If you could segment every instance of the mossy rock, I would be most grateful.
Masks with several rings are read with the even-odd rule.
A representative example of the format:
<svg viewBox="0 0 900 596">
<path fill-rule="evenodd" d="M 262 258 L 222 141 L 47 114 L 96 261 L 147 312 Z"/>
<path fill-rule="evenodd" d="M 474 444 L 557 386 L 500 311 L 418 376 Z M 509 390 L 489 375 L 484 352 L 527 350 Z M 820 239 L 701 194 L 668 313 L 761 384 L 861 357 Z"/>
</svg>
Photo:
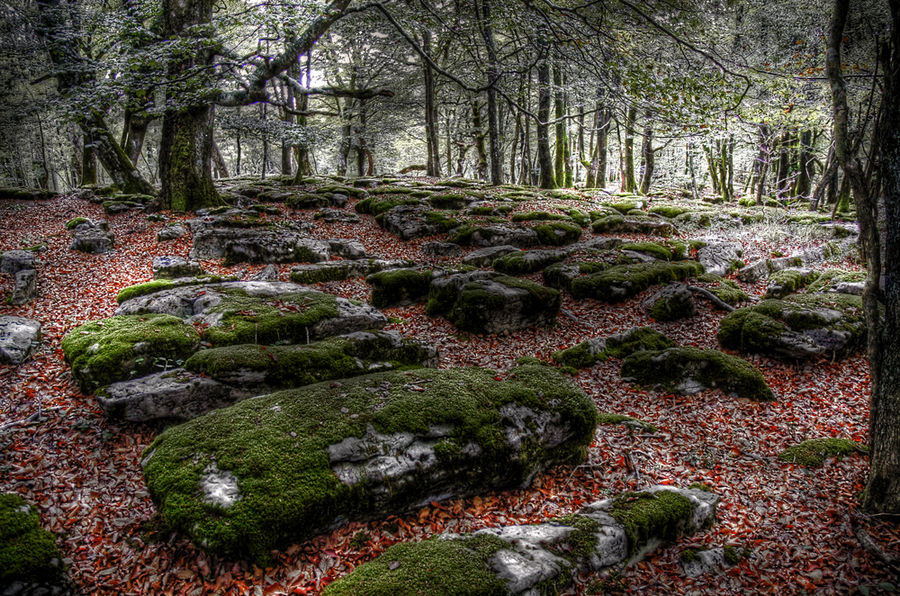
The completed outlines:
<svg viewBox="0 0 900 596">
<path fill-rule="evenodd" d="M 770 276 L 765 297 L 768 298 L 782 298 L 788 295 L 796 292 L 819 278 L 820 273 L 810 269 L 784 269 L 774 273 Z"/>
<path fill-rule="evenodd" d="M 682 261 L 669 263 L 656 261 L 656 262 L 614 266 L 599 272 L 575 278 L 571 284 L 571 293 L 576 298 L 594 298 L 612 303 L 619 302 L 639 293 L 653 285 L 673 281 L 681 281 L 702 274 L 704 266 L 694 261 Z"/>
<path fill-rule="evenodd" d="M 690 499 L 684 495 L 673 491 L 661 490 L 656 492 L 630 493 L 619 496 L 614 500 L 610 509 L 610 515 L 624 527 L 628 541 L 628 551 L 630 556 L 634 558 L 654 540 L 672 540 L 678 537 L 689 524 L 693 511 Z"/>
<path fill-rule="evenodd" d="M 668 322 L 696 316 L 698 312 L 692 293 L 685 284 L 673 283 L 651 296 L 644 304 L 651 318 L 657 321 Z"/>
<path fill-rule="evenodd" d="M 671 223 L 645 217 L 638 217 L 618 215 L 610 215 L 593 221 L 592 228 L 595 233 L 635 233 L 667 237 L 671 236 L 677 231 Z"/>
<path fill-rule="evenodd" d="M 254 344 L 244 344 L 198 351 L 184 362 L 184 368 L 213 378 L 224 383 L 245 388 L 249 379 L 252 385 L 271 390 L 303 386 L 327 380 L 346 378 L 378 371 L 436 364 L 436 353 L 434 349 L 387 332 L 358 332 L 350 335 L 330 338 L 308 344 L 281 346 L 266 346 Z"/>
<path fill-rule="evenodd" d="M 22 591 L 5 593 L 28 594 L 54 594 L 71 593 L 68 581 L 54 534 L 41 528 L 37 510 L 16 493 L 0 494 L 0 586 L 7 588 L 15 583 L 23 584 Z"/>
<path fill-rule="evenodd" d="M 732 306 L 749 299 L 749 297 L 740 287 L 737 283 L 732 280 L 721 277 L 717 275 L 705 274 L 698 277 L 698 281 L 715 284 L 707 289 L 711 293 L 724 302 Z"/>
<path fill-rule="evenodd" d="M 317 188 L 315 192 L 324 193 L 339 193 L 360 200 L 364 200 L 370 195 L 365 189 L 342 185 L 325 185 Z"/>
<path fill-rule="evenodd" d="M 236 279 L 233 277 L 223 277 L 215 275 L 206 275 L 198 277 L 171 279 L 158 279 L 133 285 L 122 289 L 117 295 L 116 299 L 119 304 L 136 297 L 147 295 L 173 288 L 191 285 L 199 285 L 222 282 Z"/>
<path fill-rule="evenodd" d="M 354 207 L 357 212 L 362 214 L 379 215 L 388 211 L 400 205 L 424 205 L 423 201 L 416 199 L 397 197 L 373 197 L 357 202 Z"/>
<path fill-rule="evenodd" d="M 787 448 L 778 454 L 778 459 L 783 462 L 796 464 L 806 467 L 821 467 L 827 457 L 836 457 L 841 459 L 846 455 L 854 453 L 868 453 L 868 446 L 849 439 L 837 438 L 820 438 L 807 440 Z"/>
<path fill-rule="evenodd" d="M 484 271 L 477 271 L 469 273 L 460 273 L 433 279 L 425 312 L 431 316 L 443 315 L 459 329 L 475 333 L 501 333 L 536 326 L 548 326 L 554 323 L 561 304 L 560 292 L 531 281 Z"/>
<path fill-rule="evenodd" d="M 651 242 L 637 242 L 635 243 L 626 243 L 619 246 L 620 250 L 625 250 L 638 252 L 652 256 L 659 260 L 666 261 L 670 261 L 674 259 L 673 250 L 666 246 L 659 243 Z M 680 253 L 683 255 L 683 251 Z"/>
<path fill-rule="evenodd" d="M 405 268 L 401 269 L 394 269 L 378 272 L 368 276 L 366 280 L 372 287 L 371 303 L 375 306 L 381 308 L 424 301 L 427 297 L 433 275 L 432 271 L 412 268 Z"/>
<path fill-rule="evenodd" d="M 817 279 L 807 285 L 807 292 L 812 293 L 826 292 L 834 289 L 838 284 L 845 283 L 856 283 L 865 282 L 867 275 L 865 271 L 849 271 L 838 269 L 827 269 L 821 273 Z"/>
<path fill-rule="evenodd" d="M 582 227 L 587 227 L 591 222 L 590 216 L 587 214 L 577 209 L 571 208 L 567 208 L 562 210 L 570 217 L 573 222 Z"/>
<path fill-rule="evenodd" d="M 72 371 L 83 391 L 89 392 L 116 381 L 122 381 L 179 365 L 199 347 L 200 339 L 196 329 L 175 316 L 159 314 L 142 315 L 121 315 L 85 324 L 70 331 L 62 340 L 62 347 L 66 360 L 72 367 Z"/>
<path fill-rule="evenodd" d="M 620 201 L 622 202 L 608 203 L 604 203 L 602 205 L 616 210 L 623 214 L 627 214 L 628 212 L 639 208 L 640 204 L 635 201 Z"/>
<path fill-rule="evenodd" d="M 581 236 L 582 232 L 582 228 L 577 224 L 561 221 L 557 221 L 539 225 L 534 228 L 537 233 L 540 243 L 555 246 L 562 246 L 576 242 Z"/>
<path fill-rule="evenodd" d="M 598 425 L 622 425 L 639 428 L 641 430 L 648 433 L 655 433 L 659 431 L 656 426 L 652 424 L 627 415 L 602 412 L 598 416 Z M 696 486 L 692 485 L 688 488 L 696 488 Z"/>
<path fill-rule="evenodd" d="M 579 201 L 583 199 L 577 192 L 561 189 L 550 189 L 541 191 L 541 194 L 559 200 L 572 200 Z"/>
<path fill-rule="evenodd" d="M 865 345 L 866 329 L 861 297 L 834 293 L 822 294 L 794 294 L 782 300 L 764 300 L 757 305 L 745 307 L 732 312 L 722 319 L 718 333 L 718 340 L 723 347 L 749 353 L 757 353 L 789 359 L 803 359 L 822 355 L 834 357 L 844 357 L 861 349 Z"/>
<path fill-rule="evenodd" d="M 691 210 L 684 207 L 673 205 L 656 205 L 648 209 L 649 213 L 660 215 L 669 218 L 674 218 Z"/>
<path fill-rule="evenodd" d="M 743 359 L 714 350 L 706 350 L 690 346 L 669 348 L 661 351 L 640 351 L 627 356 L 623 362 L 622 376 L 641 385 L 657 388 L 667 392 L 690 394 L 709 388 L 717 388 L 727 393 L 759 401 L 774 400 L 774 395 L 759 370 Z"/>
<path fill-rule="evenodd" d="M 600 361 L 604 361 L 610 358 L 623 358 L 638 351 L 651 350 L 661 350 L 674 346 L 673 341 L 660 332 L 650 327 L 635 327 L 624 332 L 604 338 L 595 338 L 587 340 L 567 349 L 555 352 L 551 357 L 554 361 L 563 366 L 575 368 L 586 368 Z"/>
<path fill-rule="evenodd" d="M 65 225 L 66 230 L 74 230 L 78 226 L 84 223 L 88 223 L 90 220 L 85 217 L 76 217 L 67 221 Z"/>
<path fill-rule="evenodd" d="M 290 208 L 302 210 L 303 209 L 313 209 L 322 208 L 330 206 L 332 202 L 329 197 L 324 194 L 310 193 L 290 193 L 284 199 L 285 205 Z M 272 196 L 279 193 L 267 192 L 259 195 L 258 199 L 263 201 L 276 200 Z"/>
<path fill-rule="evenodd" d="M 496 270 L 509 275 L 522 275 L 539 271 L 553 264 L 564 260 L 567 256 L 565 252 L 561 250 L 532 250 L 528 251 L 518 251 L 504 255 L 493 261 L 492 267 Z"/>
<path fill-rule="evenodd" d="M 478 198 L 468 195 L 465 193 L 440 193 L 429 196 L 428 199 L 432 206 L 437 209 L 452 210 L 457 210 L 463 208 Z"/>
<path fill-rule="evenodd" d="M 515 222 L 528 221 L 571 221 L 570 216 L 544 211 L 531 211 L 527 212 L 522 212 L 514 213 L 511 217 L 511 221 Z"/>
<path fill-rule="evenodd" d="M 524 366 L 512 369 L 505 380 L 497 380 L 494 370 L 475 368 L 378 373 L 337 382 L 326 382 L 247 400 L 163 431 L 147 449 L 142 463 L 147 486 L 164 522 L 212 553 L 247 555 L 266 562 L 272 548 L 324 532 L 350 519 L 366 519 L 406 511 L 434 495 L 461 496 L 527 484 L 536 471 L 554 463 L 576 463 L 584 459 L 597 420 L 594 403 L 562 374 L 547 366 Z"/>
</svg>

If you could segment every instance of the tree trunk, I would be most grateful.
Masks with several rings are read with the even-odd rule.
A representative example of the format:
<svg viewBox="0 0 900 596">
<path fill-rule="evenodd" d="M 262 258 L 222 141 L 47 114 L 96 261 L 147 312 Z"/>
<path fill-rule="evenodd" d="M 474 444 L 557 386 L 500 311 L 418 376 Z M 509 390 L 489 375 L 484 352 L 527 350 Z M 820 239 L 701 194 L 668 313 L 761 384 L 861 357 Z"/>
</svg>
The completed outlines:
<svg viewBox="0 0 900 596">
<path fill-rule="evenodd" d="M 171 84 L 167 90 L 167 104 L 173 103 L 163 117 L 159 162 L 161 184 L 160 201 L 163 208 L 183 212 L 220 204 L 221 200 L 213 184 L 211 171 L 213 107 L 207 103 L 195 105 L 179 105 L 185 90 L 177 84 Z M 164 36 L 170 39 L 189 36 L 196 26 L 208 23 L 212 14 L 213 0 L 163 0 L 162 5 Z M 174 81 L 199 65 L 207 64 L 213 57 L 207 50 L 190 56 L 186 55 L 174 58 L 169 65 L 168 74 Z M 203 82 L 191 81 L 192 87 Z"/>
<path fill-rule="evenodd" d="M 625 136 L 623 156 L 623 184 L 625 192 L 632 193 L 637 192 L 637 184 L 635 176 L 634 161 L 634 141 L 636 113 L 636 108 L 632 105 L 626 110 Z"/>
<path fill-rule="evenodd" d="M 438 141 L 438 115 L 435 103 L 435 84 L 433 70 L 428 62 L 423 60 L 425 107 L 425 118 L 426 140 L 428 160 L 426 166 L 426 172 L 428 176 L 441 177 L 440 161 L 440 153 Z M 426 29 L 423 33 L 422 47 L 426 55 L 431 55 L 431 32 Z"/>
<path fill-rule="evenodd" d="M 553 81 L 555 89 L 554 98 L 554 113 L 556 121 L 555 128 L 555 153 L 554 170 L 557 186 L 567 187 L 572 185 L 571 176 L 570 153 L 567 133 L 566 106 L 564 91 L 564 80 L 561 69 L 561 65 L 557 64 L 553 70 Z"/>
<path fill-rule="evenodd" d="M 81 186 L 94 186 L 98 184 L 97 167 L 97 161 L 94 149 L 94 139 L 90 133 L 85 133 L 83 137 L 82 147 L 81 172 L 80 182 Z"/>
<path fill-rule="evenodd" d="M 547 189 L 557 188 L 557 182 L 554 172 L 549 143 L 550 87 L 550 68 L 547 56 L 547 42 L 541 42 L 540 55 L 537 66 L 538 90 L 537 134 L 538 158 L 540 173 L 539 187 Z"/>
<path fill-rule="evenodd" d="M 472 114 L 473 138 L 477 154 L 476 175 L 480 180 L 487 180 L 488 172 L 487 154 L 485 144 L 485 135 L 483 131 L 481 119 L 481 107 L 476 99 L 471 102 Z"/>
<path fill-rule="evenodd" d="M 217 178 L 228 178 L 229 176 L 226 162 L 218 147 L 217 143 L 213 139 L 212 146 L 212 159 Z"/>
<path fill-rule="evenodd" d="M 642 154 L 643 168 L 640 185 L 640 193 L 644 195 L 648 194 L 651 186 L 655 163 L 655 155 L 653 145 L 653 134 L 652 117 L 650 113 L 646 114 L 647 120 L 644 128 L 641 151 Z"/>
<path fill-rule="evenodd" d="M 490 181 L 493 186 L 503 184 L 503 172 L 500 142 L 500 136 L 496 85 L 499 81 L 500 75 L 491 23 L 491 7 L 490 0 L 481 0 L 482 14 L 482 35 L 484 39 L 488 60 L 488 76 L 487 103 L 488 128 L 490 159 Z"/>
<path fill-rule="evenodd" d="M 811 190 L 811 151 L 812 131 L 807 129 L 800 134 L 799 141 L 800 144 L 798 156 L 798 173 L 794 195 L 803 198 L 809 198 Z"/>
<path fill-rule="evenodd" d="M 371 162 L 372 158 L 366 145 L 367 125 L 367 103 L 365 99 L 359 99 L 359 118 L 356 133 L 357 176 L 364 176 L 366 171 L 366 161 Z M 370 162 L 369 170 L 373 169 Z"/>
<path fill-rule="evenodd" d="M 297 164 L 297 169 L 294 179 L 294 184 L 301 184 L 304 178 L 312 173 L 308 143 L 305 138 L 301 143 L 295 147 L 295 157 Z M 304 84 L 307 89 L 310 88 L 311 64 L 311 55 L 312 49 L 306 55 L 306 63 L 303 72 L 305 78 Z M 301 93 L 296 98 L 297 107 L 299 112 L 305 112 L 309 106 L 309 95 L 305 93 Z M 304 114 L 297 116 L 297 125 L 302 126 L 307 126 L 307 118 Z"/>
</svg>

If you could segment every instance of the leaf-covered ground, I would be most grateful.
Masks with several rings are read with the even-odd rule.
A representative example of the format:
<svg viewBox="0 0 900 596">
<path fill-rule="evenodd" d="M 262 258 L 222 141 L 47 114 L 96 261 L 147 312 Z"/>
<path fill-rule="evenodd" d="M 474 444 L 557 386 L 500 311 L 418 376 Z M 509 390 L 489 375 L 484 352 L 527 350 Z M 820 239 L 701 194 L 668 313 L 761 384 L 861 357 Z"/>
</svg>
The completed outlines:
<svg viewBox="0 0 900 596">
<path fill-rule="evenodd" d="M 39 297 L 22 307 L 0 306 L 0 313 L 36 318 L 43 323 L 44 343 L 32 360 L 17 368 L 0 364 L 0 492 L 17 492 L 39 507 L 45 527 L 60 535 L 60 545 L 74 581 L 85 594 L 310 594 L 399 541 L 420 539 L 444 531 L 469 531 L 488 526 L 544 521 L 620 491 L 662 483 L 685 485 L 702 481 L 722 496 L 718 523 L 712 529 L 660 550 L 603 585 L 628 592 L 698 594 L 883 592 L 898 582 L 894 572 L 861 547 L 853 528 L 860 524 L 885 550 L 900 551 L 900 532 L 896 523 L 859 518 L 856 500 L 866 478 L 867 459 L 859 454 L 828 462 L 813 471 L 777 461 L 777 452 L 808 437 L 838 436 L 867 441 L 869 378 L 864 357 L 789 365 L 763 357 L 749 358 L 762 371 L 778 398 L 773 403 L 754 403 L 707 390 L 689 398 L 638 390 L 621 381 L 616 360 L 581 371 L 574 379 L 596 400 L 599 410 L 627 414 L 658 426 L 658 434 L 636 432 L 623 426 L 599 426 L 585 466 L 554 469 L 537 478 L 532 488 L 435 503 L 416 512 L 369 523 L 354 523 L 276 554 L 277 566 L 264 570 L 242 561 L 214 559 L 159 525 L 138 466 L 142 451 L 161 428 L 157 425 L 125 425 L 108 423 L 93 398 L 80 394 L 61 355 L 60 340 L 67 330 L 84 322 L 114 314 L 116 293 L 127 285 L 152 279 L 151 257 L 162 254 L 188 255 L 190 238 L 157 244 L 156 234 L 162 225 L 134 212 L 110 217 L 118 248 L 102 256 L 70 251 L 65 222 L 76 215 L 103 218 L 101 207 L 66 197 L 47 202 L 0 202 L 0 251 L 46 243 L 38 264 Z M 394 330 L 435 343 L 441 351 L 440 366 L 477 365 L 507 370 L 520 355 L 548 359 L 552 351 L 642 324 L 651 324 L 681 343 L 713 349 L 720 313 L 701 300 L 699 317 L 676 323 L 652 323 L 640 307 L 644 294 L 617 306 L 564 296 L 563 307 L 575 316 L 560 316 L 556 327 L 483 338 L 460 333 L 444 320 L 426 317 L 422 305 L 388 309 Z M 372 254 L 436 262 L 418 249 L 426 239 L 403 243 L 379 229 L 369 215 L 359 224 L 318 224 L 317 235 L 360 239 Z M 689 579 L 682 573 L 678 553 L 685 548 L 727 544 L 750 548 L 750 556 L 725 574 Z M 742 231 L 747 247 L 745 259 L 795 250 L 786 240 Z M 363 279 L 319 284 L 325 290 L 365 300 L 370 292 Z M 208 271 L 255 273 L 261 266 L 223 267 L 217 262 L 203 262 Z M 597 589 L 596 577 L 580 577 L 579 590 Z M 310 221 L 312 211 L 297 211 L 289 217 Z M 11 278 L 3 275 L 0 290 L 11 292 Z M 290 266 L 280 266 L 281 278 L 287 280 Z M 763 286 L 744 288 L 758 295 Z"/>
</svg>

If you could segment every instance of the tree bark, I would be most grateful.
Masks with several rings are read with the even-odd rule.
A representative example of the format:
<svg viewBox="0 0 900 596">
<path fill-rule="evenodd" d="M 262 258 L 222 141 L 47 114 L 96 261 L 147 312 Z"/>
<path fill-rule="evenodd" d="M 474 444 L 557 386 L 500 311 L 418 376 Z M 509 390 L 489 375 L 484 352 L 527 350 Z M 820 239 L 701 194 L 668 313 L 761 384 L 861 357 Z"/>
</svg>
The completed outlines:
<svg viewBox="0 0 900 596">
<path fill-rule="evenodd" d="M 554 97 L 554 113 L 556 121 L 555 128 L 555 151 L 554 172 L 557 185 L 565 187 L 571 186 L 571 166 L 569 162 L 570 155 L 567 132 L 566 109 L 564 90 L 564 80 L 561 69 L 561 65 L 557 64 L 553 70 L 553 82 L 555 90 Z"/>
<path fill-rule="evenodd" d="M 92 134 L 89 132 L 83 135 L 81 162 L 81 171 L 80 182 L 81 186 L 95 186 L 98 182 L 97 163 L 96 154 L 94 150 L 94 140 Z"/>
<path fill-rule="evenodd" d="M 488 76 L 487 101 L 488 128 L 490 161 L 490 181 L 493 186 L 503 184 L 503 172 L 500 142 L 499 117 L 498 111 L 496 86 L 499 80 L 500 75 L 491 22 L 491 7 L 490 0 L 481 0 L 482 33 L 488 58 Z"/>
<path fill-rule="evenodd" d="M 438 140 L 438 129 L 439 125 L 437 109 L 435 103 L 435 88 L 434 73 L 429 63 L 423 60 L 424 81 L 426 141 L 428 158 L 426 172 L 428 176 L 441 177 L 440 154 Z M 431 31 L 425 30 L 422 35 L 422 42 L 423 52 L 431 56 Z"/>
<path fill-rule="evenodd" d="M 643 168 L 640 185 L 640 193 L 644 195 L 648 194 L 650 189 L 655 165 L 655 155 L 653 145 L 653 133 L 652 116 L 648 112 L 647 117 L 647 121 L 644 128 L 641 150 L 642 154 Z"/>
<path fill-rule="evenodd" d="M 538 94 L 537 131 L 538 159 L 540 171 L 539 187 L 547 189 L 557 188 L 557 182 L 554 172 L 554 166 L 550 151 L 549 140 L 550 88 L 550 68 L 547 55 L 547 42 L 541 40 L 539 60 L 537 64 Z"/>
<path fill-rule="evenodd" d="M 623 184 L 625 192 L 634 193 L 637 189 L 637 184 L 635 176 L 634 161 L 634 141 L 636 113 L 636 109 L 633 105 L 628 107 L 626 112 L 625 133 L 625 137 L 623 155 Z"/>
<path fill-rule="evenodd" d="M 479 179 L 486 180 L 488 175 L 488 171 L 487 154 L 485 144 L 485 133 L 484 135 L 481 119 L 481 107 L 476 100 L 471 101 L 473 137 L 477 155 L 476 174 Z"/>
</svg>

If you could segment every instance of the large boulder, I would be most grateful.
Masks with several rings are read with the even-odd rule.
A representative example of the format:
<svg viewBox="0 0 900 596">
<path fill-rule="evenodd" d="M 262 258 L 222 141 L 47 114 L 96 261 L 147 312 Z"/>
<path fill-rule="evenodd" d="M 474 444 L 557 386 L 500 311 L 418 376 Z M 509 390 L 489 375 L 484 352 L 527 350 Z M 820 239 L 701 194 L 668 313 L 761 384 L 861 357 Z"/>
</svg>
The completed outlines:
<svg viewBox="0 0 900 596">
<path fill-rule="evenodd" d="M 74 234 L 70 245 L 70 249 L 93 254 L 109 252 L 114 247 L 115 235 L 109 230 L 107 222 L 103 221 L 96 222 L 90 219 L 86 219 L 74 227 Z"/>
<path fill-rule="evenodd" d="M 565 250 L 531 250 L 525 251 L 519 250 L 502 256 L 494 260 L 492 266 L 498 271 L 511 275 L 519 275 L 536 272 L 565 259 L 568 255 Z"/>
<path fill-rule="evenodd" d="M 620 215 L 608 215 L 593 221 L 592 228 L 595 233 L 633 233 L 651 235 L 666 237 L 672 236 L 676 231 L 675 227 L 669 222 L 643 217 L 627 217 Z"/>
<path fill-rule="evenodd" d="M 643 305 L 652 319 L 659 321 L 672 321 L 695 316 L 698 311 L 692 294 L 687 285 L 682 283 L 673 283 L 665 287 L 646 300 Z"/>
<path fill-rule="evenodd" d="M 28 358 L 35 347 L 39 344 L 41 335 L 41 325 L 38 321 L 16 316 L 0 316 L 0 363 L 7 363 L 17 365 L 22 363 Z"/>
<path fill-rule="evenodd" d="M 443 315 L 459 329 L 477 333 L 502 333 L 537 326 L 548 326 L 554 323 L 560 308 L 561 298 L 559 291 L 530 281 L 486 271 L 476 271 L 464 273 L 454 273 L 434 278 L 431 283 L 426 310 L 430 316 Z"/>
<path fill-rule="evenodd" d="M 321 282 L 341 280 L 354 277 L 365 276 L 387 269 L 411 267 L 416 264 L 412 261 L 397 259 L 356 259 L 352 260 L 337 260 L 293 266 L 290 275 L 292 281 L 303 284 L 309 284 Z"/>
<path fill-rule="evenodd" d="M 672 340 L 658 331 L 650 327 L 634 327 L 624 332 L 606 337 L 591 338 L 569 348 L 552 353 L 552 359 L 561 365 L 574 368 L 587 368 L 599 361 L 604 361 L 610 358 L 623 358 L 638 351 L 653 350 L 662 350 L 674 346 Z"/>
<path fill-rule="evenodd" d="M 807 268 L 800 269 L 785 269 L 774 273 L 769 279 L 766 291 L 765 298 L 782 298 L 799 290 L 816 281 L 819 277 L 820 273 L 814 270 Z"/>
<path fill-rule="evenodd" d="M 74 594 L 73 586 L 66 573 L 62 556 L 56 544 L 56 536 L 41 527 L 39 515 L 36 509 L 16 493 L 0 494 L 0 587 L 4 596 L 61 596 Z"/>
<path fill-rule="evenodd" d="M 860 349 L 865 345 L 866 329 L 861 297 L 853 295 L 829 293 L 793 295 L 781 300 L 765 300 L 756 305 L 738 309 L 722 319 L 717 338 L 723 347 L 749 353 L 757 353 L 769 356 L 791 359 L 805 359 L 823 355 L 829 357 L 844 357 Z"/>
<path fill-rule="evenodd" d="M 428 594 L 432 596 L 453 596 L 464 594 L 528 595 L 566 593 L 580 571 L 604 572 L 639 560 L 663 542 L 704 529 L 715 521 L 718 495 L 700 490 L 655 486 L 645 492 L 619 494 L 616 498 L 588 504 L 576 513 L 539 524 L 486 528 L 470 534 L 443 534 L 422 542 L 397 544 L 372 561 L 358 567 L 350 574 L 329 585 L 323 593 L 327 596 L 371 596 L 385 594 Z"/>
<path fill-rule="evenodd" d="M 429 207 L 421 205 L 399 205 L 378 216 L 377 221 L 387 231 L 405 240 L 433 235 L 447 231 L 457 226 L 458 222 L 448 217 L 444 212 L 434 210 Z"/>
<path fill-rule="evenodd" d="M 707 273 L 714 275 L 723 276 L 731 272 L 738 264 L 743 253 L 741 245 L 736 243 L 721 241 L 711 241 L 697 251 L 697 259 L 704 267 Z"/>
<path fill-rule="evenodd" d="M 592 400 L 553 367 L 531 365 L 514 369 L 501 381 L 492 370 L 475 368 L 377 373 L 336 382 L 326 382 L 254 398 L 165 430 L 147 449 L 142 463 L 147 486 L 163 520 L 209 551 L 269 560 L 271 548 L 324 532 L 349 520 L 387 516 L 435 500 L 530 484 L 536 473 L 555 463 L 580 461 L 593 437 L 597 414 Z"/>
<path fill-rule="evenodd" d="M 16 272 L 13 291 L 11 298 L 11 303 L 15 305 L 22 305 L 31 301 L 35 298 L 37 293 L 36 278 L 36 271 L 33 269 L 23 269 Z"/>
<path fill-rule="evenodd" d="M 856 238 L 851 238 L 836 242 L 829 242 L 799 252 L 793 255 L 770 259 L 763 259 L 747 265 L 738 271 L 739 279 L 747 283 L 754 283 L 784 269 L 815 266 L 843 255 L 856 245 Z"/>
<path fill-rule="evenodd" d="M 205 273 L 200 264 L 195 261 L 190 261 L 180 256 L 172 255 L 154 256 L 152 264 L 153 275 L 155 279 L 170 279 L 199 276 Z"/>
<path fill-rule="evenodd" d="M 11 250 L 3 252 L 0 258 L 0 273 L 14 274 L 22 270 L 31 270 L 35 269 L 35 256 L 33 252 L 24 250 Z"/>
<path fill-rule="evenodd" d="M 187 221 L 193 234 L 193 247 L 190 254 L 191 259 L 213 259 L 224 258 L 230 262 L 274 263 L 295 262 L 303 260 L 312 260 L 309 256 L 317 254 L 301 243 L 310 240 L 305 234 L 308 228 L 308 224 L 281 223 L 277 224 L 262 220 L 255 213 L 237 210 L 230 210 L 222 214 L 199 217 Z M 327 260 L 327 254 L 317 260 Z"/>
<path fill-rule="evenodd" d="M 158 418 L 191 419 L 215 409 L 227 406 L 247 397 L 286 388 L 298 387 L 326 380 L 338 379 L 403 367 L 436 366 L 437 353 L 434 347 L 403 339 L 397 333 L 374 331 L 353 333 L 307 344 L 280 346 L 244 344 L 198 351 L 184 362 L 184 367 L 131 380 L 114 383 L 97 392 L 98 401 L 108 417 L 140 422 Z"/>
<path fill-rule="evenodd" d="M 571 281 L 571 292 L 574 298 L 593 298 L 612 303 L 623 301 L 656 284 L 673 281 L 681 281 L 703 273 L 703 266 L 695 261 L 662 262 L 661 261 L 613 266 L 594 273 L 578 276 Z"/>
<path fill-rule="evenodd" d="M 537 232 L 533 228 L 522 226 L 514 226 L 502 224 L 497 224 L 478 227 L 462 226 L 452 234 L 451 241 L 463 245 L 470 245 L 484 247 L 494 247 L 508 245 L 522 248 L 538 245 L 540 241 Z"/>
<path fill-rule="evenodd" d="M 490 246 L 474 250 L 469 253 L 462 258 L 462 264 L 471 265 L 477 267 L 491 267 L 495 260 L 511 253 L 522 252 L 522 249 L 511 245 L 501 245 L 497 246 Z"/>
<path fill-rule="evenodd" d="M 160 242 L 175 240 L 184 236 L 187 235 L 188 231 L 184 225 L 180 223 L 175 223 L 164 226 L 157 234 L 157 241 Z"/>
<path fill-rule="evenodd" d="M 424 301 L 428 295 L 433 274 L 431 270 L 419 268 L 399 268 L 380 271 L 368 276 L 366 280 L 372 287 L 372 294 L 371 301 L 374 306 L 381 308 L 399 305 L 405 305 Z"/>
<path fill-rule="evenodd" d="M 762 401 L 774 399 L 774 395 L 759 370 L 743 359 L 714 350 L 707 350 L 688 346 L 684 347 L 673 347 L 656 351 L 638 351 L 624 358 L 622 369 L 622 377 L 638 384 L 653 387 L 664 391 L 689 395 L 705 389 L 716 388 L 733 395 Z"/>
</svg>

